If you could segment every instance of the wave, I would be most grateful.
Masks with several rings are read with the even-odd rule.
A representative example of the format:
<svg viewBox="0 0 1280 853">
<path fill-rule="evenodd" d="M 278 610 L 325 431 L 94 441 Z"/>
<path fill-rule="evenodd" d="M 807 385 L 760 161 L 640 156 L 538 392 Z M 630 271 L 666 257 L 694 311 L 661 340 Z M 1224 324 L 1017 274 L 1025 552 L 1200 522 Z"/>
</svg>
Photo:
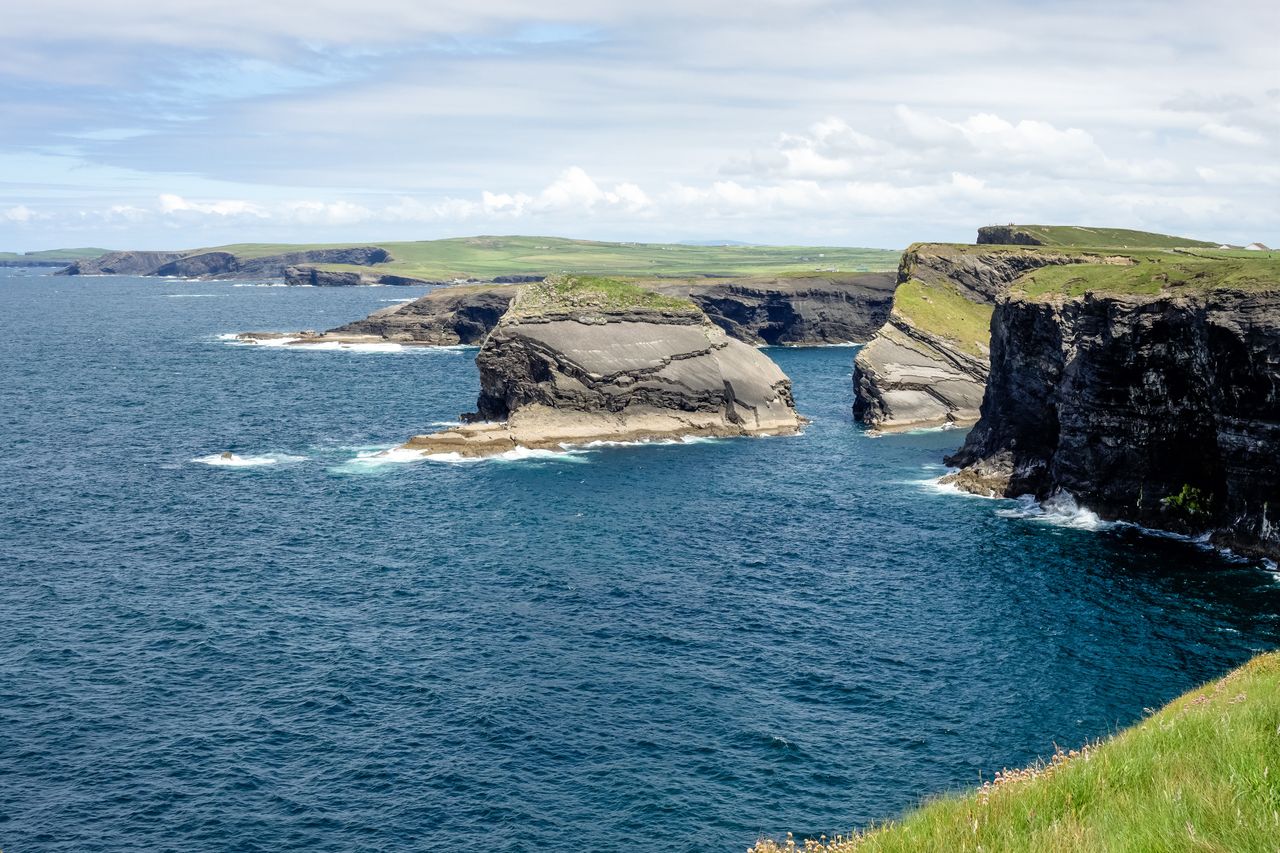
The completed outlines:
<svg viewBox="0 0 1280 853">
<path fill-rule="evenodd" d="M 389 341 L 383 342 L 352 342 L 334 341 L 310 342 L 292 345 L 303 338 L 287 336 L 275 338 L 242 338 L 239 333 L 216 334 L 215 339 L 234 346 L 277 348 L 286 348 L 292 351 L 348 352 L 364 354 L 398 354 L 414 352 L 456 354 L 478 349 L 473 345 L 457 345 L 435 346 L 411 344 L 403 344 Z"/>
<path fill-rule="evenodd" d="M 564 448 L 560 450 L 529 448 L 518 446 L 511 450 L 498 454 L 477 457 L 464 455 L 455 452 L 431 454 L 419 457 L 431 462 L 455 464 L 472 464 L 488 462 L 507 463 L 536 462 L 560 462 L 585 463 L 589 461 L 586 457 L 587 450 Z"/>
<path fill-rule="evenodd" d="M 214 453 L 192 459 L 190 462 L 218 467 L 256 467 L 305 461 L 308 457 L 277 453 L 272 453 L 257 455 L 246 455 Z"/>
<path fill-rule="evenodd" d="M 1041 502 L 1029 495 L 1020 496 L 1014 499 L 1019 505 L 1013 508 L 995 510 L 998 516 L 1015 519 L 1025 519 L 1064 528 L 1095 531 L 1111 529 L 1116 526 L 1116 522 L 1104 521 L 1094 512 L 1079 505 L 1072 495 L 1060 491 Z"/>
</svg>

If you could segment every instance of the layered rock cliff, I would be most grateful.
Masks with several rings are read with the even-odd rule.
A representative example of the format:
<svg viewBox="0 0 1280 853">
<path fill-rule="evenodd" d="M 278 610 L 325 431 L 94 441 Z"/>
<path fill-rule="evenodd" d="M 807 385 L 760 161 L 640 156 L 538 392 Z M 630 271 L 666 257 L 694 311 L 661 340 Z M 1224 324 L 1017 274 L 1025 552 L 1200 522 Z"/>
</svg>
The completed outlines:
<svg viewBox="0 0 1280 853">
<path fill-rule="evenodd" d="M 438 345 L 479 344 L 498 324 L 519 289 L 517 285 L 457 286 L 437 289 L 414 301 L 381 309 L 363 319 L 329 330 L 325 336 L 367 335 L 394 342 Z"/>
<path fill-rule="evenodd" d="M 229 251 L 163 252 L 113 252 L 98 258 L 77 261 L 59 271 L 57 275 L 87 275 L 96 274 L 194 277 L 282 277 L 288 267 L 303 263 L 333 263 L 369 265 L 387 262 L 392 258 L 386 250 L 375 246 L 312 249 L 260 256 L 249 256 Z"/>
<path fill-rule="evenodd" d="M 774 363 L 753 347 L 730 338 L 690 302 L 611 283 L 604 290 L 570 277 L 524 288 L 477 355 L 482 387 L 471 425 L 415 437 L 404 447 L 427 454 L 490 455 L 518 447 L 551 448 L 600 440 L 631 441 L 694 435 L 732 436 L 794 433 L 803 422 L 794 409 L 789 380 Z"/>
<path fill-rule="evenodd" d="M 905 251 L 898 273 L 898 286 L 888 321 L 855 357 L 853 417 L 872 428 L 890 429 L 970 423 L 976 420 L 987 377 L 989 326 L 993 306 L 1013 282 L 1028 271 L 1047 266 L 1080 263 L 1097 257 L 1088 254 L 1036 248 L 917 244 Z M 1116 264 L 1128 261 L 1117 256 Z"/>
<path fill-rule="evenodd" d="M 888 313 L 895 281 L 891 273 L 863 273 L 846 275 L 787 278 L 755 278 L 706 281 L 684 280 L 648 280 L 639 284 L 664 295 L 689 299 L 733 338 L 752 344 L 802 345 L 843 343 L 866 340 L 880 327 Z M 441 287 L 412 302 L 384 308 L 361 320 L 331 329 L 320 335 L 297 333 L 297 344 L 373 338 L 402 343 L 441 345 L 478 344 L 498 323 L 520 286 L 494 284 Z M 310 271 L 323 277 L 371 275 L 352 272 Z M 542 281 L 542 276 L 509 276 L 527 283 Z"/>
<path fill-rule="evenodd" d="M 147 275 L 159 267 L 183 256 L 181 252 L 120 251 L 108 253 L 96 258 L 78 260 L 58 271 L 55 275 Z"/>
<path fill-rule="evenodd" d="M 963 468 L 951 481 L 973 492 L 1007 496 L 1030 494 L 1042 500 L 1062 490 L 1099 515 L 1187 533 L 1212 532 L 1214 540 L 1251 553 L 1280 556 L 1280 541 L 1274 528 L 1280 499 L 1280 266 L 1164 262 L 1146 264 L 1118 289 L 1103 267 L 1084 267 L 1060 289 L 1017 291 L 995 309 L 990 376 L 980 420 L 950 463 Z"/>
<path fill-rule="evenodd" d="M 888 318 L 896 281 L 893 273 L 853 273 L 794 277 L 760 277 L 712 281 L 655 282 L 649 285 L 659 292 L 685 296 L 694 302 L 719 326 L 735 338 L 749 343 L 775 345 L 836 344 L 867 341 Z"/>
</svg>

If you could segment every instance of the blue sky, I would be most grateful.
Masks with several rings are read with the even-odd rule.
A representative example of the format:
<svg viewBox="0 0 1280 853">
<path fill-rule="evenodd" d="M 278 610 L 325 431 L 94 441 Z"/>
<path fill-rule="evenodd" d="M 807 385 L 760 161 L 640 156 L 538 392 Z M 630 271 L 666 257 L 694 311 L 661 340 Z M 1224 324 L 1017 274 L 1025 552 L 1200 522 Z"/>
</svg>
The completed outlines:
<svg viewBox="0 0 1280 853">
<path fill-rule="evenodd" d="M 461 2 L 294 0 L 41 0 L 0 30 L 0 251 L 79 245 L 178 249 L 230 242 L 419 239 L 482 233 L 520 233 L 637 240 L 724 239 L 896 247 L 921 239 L 970 239 L 976 226 L 993 222 L 1058 222 L 1147 228 L 1233 242 L 1280 242 L 1280 4 L 1257 2 L 882 2 L 602 0 Z"/>
</svg>

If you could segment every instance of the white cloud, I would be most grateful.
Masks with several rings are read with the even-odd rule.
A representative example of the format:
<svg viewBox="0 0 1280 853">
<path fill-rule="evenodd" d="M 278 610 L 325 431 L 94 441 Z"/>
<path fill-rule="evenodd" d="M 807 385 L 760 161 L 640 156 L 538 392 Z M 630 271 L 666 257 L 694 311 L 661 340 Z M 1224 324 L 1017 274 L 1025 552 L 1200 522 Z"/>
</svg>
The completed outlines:
<svg viewBox="0 0 1280 853">
<path fill-rule="evenodd" d="M 1241 127 L 1213 122 L 1209 122 L 1200 126 L 1199 131 L 1202 135 L 1218 141 L 1249 146 L 1261 146 L 1267 141 L 1262 135 Z"/>
<path fill-rule="evenodd" d="M 189 201 L 177 194 L 160 194 L 159 201 L 160 212 L 167 215 L 196 214 L 212 215 L 222 217 L 255 217 L 261 219 L 270 218 L 271 214 L 258 204 L 244 200 L 224 200 L 202 203 Z"/>
<path fill-rule="evenodd" d="M 30 222 L 38 216 L 36 212 L 25 205 L 16 205 L 0 212 L 0 217 L 9 222 L 18 223 L 26 223 Z"/>
</svg>

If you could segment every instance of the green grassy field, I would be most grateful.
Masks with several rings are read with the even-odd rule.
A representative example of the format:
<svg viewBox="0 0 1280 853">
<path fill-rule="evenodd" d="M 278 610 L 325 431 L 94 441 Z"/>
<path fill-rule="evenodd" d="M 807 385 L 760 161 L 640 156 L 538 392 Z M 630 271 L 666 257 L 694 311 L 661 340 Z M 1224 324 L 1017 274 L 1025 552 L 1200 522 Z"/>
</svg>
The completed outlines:
<svg viewBox="0 0 1280 853">
<path fill-rule="evenodd" d="M 1108 228 L 1092 228 L 1079 226 L 1013 225 L 1012 229 L 1029 235 L 1045 246 L 1067 246 L 1101 248 L 1171 248 L 1190 247 L 1215 248 L 1217 243 L 1163 234 L 1128 229 Z"/>
<path fill-rule="evenodd" d="M 893 311 L 917 328 L 949 341 L 963 351 L 976 356 L 985 357 L 990 335 L 990 323 L 993 310 L 992 306 L 974 302 L 966 298 L 950 283 L 927 283 L 913 279 L 898 287 L 894 295 Z"/>
<path fill-rule="evenodd" d="M 1217 289 L 1267 290 L 1280 289 L 1280 257 L 1259 257 L 1253 257 L 1202 258 L 1184 255 L 1153 256 L 1142 258 L 1132 266 L 1092 264 L 1046 267 L 1029 274 L 1018 281 L 1011 290 L 1031 298 L 1073 297 L 1092 292 L 1141 295 L 1196 293 Z"/>
<path fill-rule="evenodd" d="M 659 294 L 629 282 L 601 276 L 554 275 L 541 282 L 530 284 L 522 289 L 510 311 L 515 316 L 544 313 L 548 311 L 572 309 L 594 309 L 608 311 L 648 308 L 698 312 L 697 306 L 687 299 Z"/>
<path fill-rule="evenodd" d="M 708 246 L 644 243 L 614 243 L 547 237 L 506 236 L 457 238 L 431 241 L 372 243 L 388 250 L 394 259 L 371 270 L 432 280 L 483 278 L 514 274 L 548 275 L 567 272 L 600 275 L 644 276 L 785 274 L 821 271 L 881 271 L 895 269 L 901 252 L 895 250 L 830 247 Z M 360 245 L 361 244 L 239 244 L 212 248 L 204 251 L 226 251 L 248 259 L 294 251 Z M 372 268 L 325 263 L 322 269 L 368 271 Z"/>
<path fill-rule="evenodd" d="M 1028 769 L 1002 773 L 980 789 L 930 802 L 896 821 L 848 836 L 807 841 L 760 841 L 750 853 L 782 853 L 799 849 L 813 853 L 906 853 L 910 851 L 968 851 L 994 853 L 1093 853 L 1100 851 L 1238 853 L 1276 853 L 1280 842 L 1280 652 L 1260 655 L 1221 679 L 1185 694 L 1152 716 L 1106 740 L 1074 752 L 1061 753 Z"/>
<path fill-rule="evenodd" d="M 46 250 L 24 253 L 0 252 L 0 261 L 30 260 L 37 261 L 64 261 L 70 263 L 76 260 L 98 257 L 111 251 L 106 249 L 90 247 L 70 248 Z"/>
</svg>

